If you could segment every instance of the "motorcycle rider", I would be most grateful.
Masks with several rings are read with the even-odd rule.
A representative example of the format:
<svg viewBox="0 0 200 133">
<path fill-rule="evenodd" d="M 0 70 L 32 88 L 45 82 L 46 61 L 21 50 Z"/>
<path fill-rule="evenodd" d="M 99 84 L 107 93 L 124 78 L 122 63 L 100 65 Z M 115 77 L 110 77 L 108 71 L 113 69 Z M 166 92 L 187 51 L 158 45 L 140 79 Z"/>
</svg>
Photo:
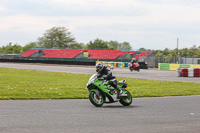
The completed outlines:
<svg viewBox="0 0 200 133">
<path fill-rule="evenodd" d="M 131 61 L 132 65 L 133 67 L 135 62 L 136 64 L 136 59 L 134 58 L 133 57 Z"/>
<path fill-rule="evenodd" d="M 108 67 L 102 66 L 104 65 L 100 62 L 96 64 L 96 71 L 98 74 L 98 78 L 102 77 L 106 80 L 109 80 L 109 84 L 115 88 L 115 89 L 119 90 L 119 95 L 123 94 L 122 93 L 121 87 L 120 89 L 117 85 L 118 81 L 116 80 L 114 76 L 112 76 L 112 72 L 111 71 L 106 68 Z M 106 76 L 103 76 L 104 75 Z"/>
<path fill-rule="evenodd" d="M 132 58 L 131 63 L 133 69 L 139 72 L 139 64 L 137 63 L 135 58 Z"/>
</svg>

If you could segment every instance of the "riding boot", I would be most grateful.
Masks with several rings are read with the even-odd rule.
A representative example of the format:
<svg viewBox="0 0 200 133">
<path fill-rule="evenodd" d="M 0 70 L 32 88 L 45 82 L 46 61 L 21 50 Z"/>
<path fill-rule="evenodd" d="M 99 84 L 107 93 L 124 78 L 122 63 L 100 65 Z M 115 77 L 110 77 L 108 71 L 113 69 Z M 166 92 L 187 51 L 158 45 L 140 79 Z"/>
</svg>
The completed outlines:
<svg viewBox="0 0 200 133">
<path fill-rule="evenodd" d="M 116 88 L 118 91 L 118 99 L 120 97 L 123 92 L 121 89 L 122 88 L 117 87 Z"/>
<path fill-rule="evenodd" d="M 119 94 L 121 95 L 123 92 L 120 87 L 119 89 Z"/>
</svg>

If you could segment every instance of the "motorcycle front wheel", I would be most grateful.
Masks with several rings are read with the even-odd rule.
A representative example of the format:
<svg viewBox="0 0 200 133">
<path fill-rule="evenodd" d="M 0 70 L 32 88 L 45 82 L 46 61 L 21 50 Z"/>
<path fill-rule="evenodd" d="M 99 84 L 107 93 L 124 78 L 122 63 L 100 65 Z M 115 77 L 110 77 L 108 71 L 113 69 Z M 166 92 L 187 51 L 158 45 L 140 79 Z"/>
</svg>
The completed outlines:
<svg viewBox="0 0 200 133">
<path fill-rule="evenodd" d="M 89 94 L 89 98 L 91 103 L 95 106 L 97 107 L 101 107 L 103 105 L 104 101 L 104 99 L 101 93 L 99 94 L 99 98 L 94 91 L 91 91 Z"/>
<path fill-rule="evenodd" d="M 131 94 L 127 91 L 126 92 L 127 96 L 125 97 L 121 97 L 120 101 L 119 101 L 122 105 L 127 106 L 129 106 L 132 102 L 132 98 Z"/>
</svg>

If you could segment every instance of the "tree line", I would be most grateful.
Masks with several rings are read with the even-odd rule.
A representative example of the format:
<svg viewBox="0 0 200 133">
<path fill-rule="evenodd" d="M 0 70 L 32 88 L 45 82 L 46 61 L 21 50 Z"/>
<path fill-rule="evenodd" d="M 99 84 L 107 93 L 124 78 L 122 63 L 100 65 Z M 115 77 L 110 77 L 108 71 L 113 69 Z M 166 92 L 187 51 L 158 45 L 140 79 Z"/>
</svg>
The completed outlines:
<svg viewBox="0 0 200 133">
<path fill-rule="evenodd" d="M 129 42 L 119 42 L 111 40 L 112 41 L 105 41 L 101 39 L 97 38 L 93 41 L 90 41 L 86 44 L 82 43 L 78 43 L 66 27 L 53 27 L 45 32 L 42 37 L 39 37 L 36 42 L 31 42 L 27 44 L 24 46 L 22 46 L 18 44 L 14 44 L 10 43 L 5 46 L 0 47 L 0 53 L 5 54 L 18 54 L 23 52 L 32 48 L 53 48 L 72 49 L 94 49 L 99 50 L 97 49 L 110 50 L 132 50 L 132 48 Z M 154 50 L 150 49 L 140 48 L 139 51 L 153 51 L 154 56 L 175 56 L 194 57 L 200 57 L 200 45 L 198 48 L 195 44 L 193 47 L 189 48 L 178 49 L 170 50 L 167 48 L 164 50 Z"/>
<path fill-rule="evenodd" d="M 122 42 L 122 43 L 115 41 L 105 41 L 101 39 L 98 38 L 93 41 L 90 41 L 86 44 L 82 43 L 78 43 L 75 39 L 71 34 L 67 28 L 63 27 L 53 27 L 45 32 L 42 37 L 39 37 L 36 42 L 31 42 L 25 45 L 24 47 L 17 44 L 12 45 L 12 43 L 9 43 L 8 45 L 0 47 L 0 53 L 9 54 L 17 54 L 27 50 L 31 48 L 53 48 L 72 49 L 94 49 L 113 50 L 132 50 L 132 48 L 129 42 Z"/>
<path fill-rule="evenodd" d="M 163 50 L 154 50 L 142 48 L 139 49 L 139 51 L 152 51 L 155 56 L 158 57 L 170 57 L 168 56 L 172 57 L 174 56 L 189 57 L 200 57 L 200 46 L 196 47 L 198 46 L 194 45 L 192 47 L 188 48 L 176 49 L 178 48 L 171 50 L 167 48 L 166 48 Z"/>
</svg>

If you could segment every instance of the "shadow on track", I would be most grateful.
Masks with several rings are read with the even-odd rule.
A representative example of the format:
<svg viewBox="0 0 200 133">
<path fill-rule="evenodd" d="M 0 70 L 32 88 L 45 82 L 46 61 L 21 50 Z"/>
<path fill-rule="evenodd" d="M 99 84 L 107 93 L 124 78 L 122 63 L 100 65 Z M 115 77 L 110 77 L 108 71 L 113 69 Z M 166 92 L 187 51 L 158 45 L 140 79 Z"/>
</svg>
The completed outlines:
<svg viewBox="0 0 200 133">
<path fill-rule="evenodd" d="M 104 105 L 100 108 L 132 108 L 143 107 L 141 106 L 130 106 L 116 105 Z"/>
</svg>

